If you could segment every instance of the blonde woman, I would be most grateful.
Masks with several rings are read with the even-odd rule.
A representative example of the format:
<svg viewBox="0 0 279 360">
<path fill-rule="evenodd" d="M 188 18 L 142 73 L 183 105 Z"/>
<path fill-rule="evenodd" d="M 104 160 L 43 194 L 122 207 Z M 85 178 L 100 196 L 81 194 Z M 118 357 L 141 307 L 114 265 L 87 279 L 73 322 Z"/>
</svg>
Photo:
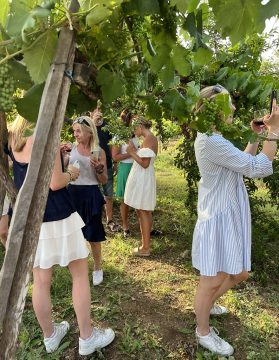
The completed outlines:
<svg viewBox="0 0 279 360">
<path fill-rule="evenodd" d="M 51 353 L 55 351 L 69 330 L 69 324 L 66 320 L 59 323 L 53 323 L 51 311 L 52 307 L 50 291 L 53 265 L 57 264 L 69 268 L 72 278 L 72 294 L 73 304 L 80 332 L 79 343 L 79 355 L 88 355 L 112 342 L 115 336 L 112 329 L 100 330 L 91 326 L 90 312 L 91 308 L 90 289 L 88 278 L 88 252 L 81 229 L 84 224 L 74 207 L 66 188 L 69 182 L 77 180 L 80 170 L 71 166 L 66 173 L 62 171 L 60 152 L 57 150 L 46 207 L 37 247 L 33 269 L 33 283 L 32 300 L 35 313 L 44 335 L 44 344 L 47 352 Z M 31 156 L 33 141 L 32 137 L 24 137 L 25 130 L 30 126 L 25 119 L 18 117 L 13 123 L 10 129 L 9 154 L 13 162 L 14 180 L 18 190 L 24 181 Z"/>
<path fill-rule="evenodd" d="M 211 351 L 223 356 L 230 356 L 234 350 L 230 344 L 219 337 L 217 332 L 209 325 L 209 316 L 222 314 L 228 312 L 226 308 L 215 304 L 217 299 L 238 283 L 247 279 L 251 266 L 251 220 L 248 195 L 243 180 L 243 175 L 252 178 L 257 177 L 261 178 L 272 174 L 272 161 L 275 155 L 279 138 L 279 108 L 274 101 L 272 114 L 264 119 L 267 136 L 260 153 L 256 156 L 258 143 L 249 143 L 244 151 L 241 151 L 214 129 L 212 136 L 205 133 L 198 133 L 195 143 L 195 153 L 201 177 L 198 195 L 198 218 L 193 235 L 192 256 L 193 266 L 200 271 L 200 279 L 196 294 L 194 306 L 197 320 L 196 336 L 199 344 Z M 204 88 L 201 92 L 201 98 L 197 106 L 197 111 L 203 111 L 204 99 L 215 102 L 215 97 L 219 94 L 228 94 L 228 91 L 219 85 Z M 230 99 L 231 115 L 225 120 L 227 124 L 231 124 L 233 120 L 233 113 L 235 109 Z M 251 122 L 251 126 L 254 132 L 260 133 L 263 129 Z"/>
<path fill-rule="evenodd" d="M 76 162 L 79 164 L 80 174 L 78 179 L 70 184 L 68 189 L 77 210 L 86 225 L 82 229 L 84 236 L 91 246 L 94 262 L 94 269 L 92 275 L 93 285 L 97 286 L 103 282 L 103 271 L 101 268 L 101 243 L 106 240 L 105 232 L 102 222 L 102 210 L 105 202 L 98 185 L 106 183 L 107 179 L 106 156 L 104 151 L 100 147 L 96 127 L 93 121 L 87 116 L 81 116 L 73 121 L 73 130 L 76 143 L 71 150 L 69 164 L 72 165 Z"/>
<path fill-rule="evenodd" d="M 140 227 L 142 240 L 141 246 L 134 249 L 134 255 L 146 257 L 150 255 L 150 240 L 152 225 L 152 210 L 153 212 L 156 204 L 156 183 L 154 167 L 154 163 L 158 150 L 158 143 L 157 139 L 150 130 L 152 123 L 148 120 L 141 116 L 133 118 L 133 124 L 136 126 L 134 132 L 137 137 L 143 137 L 144 139 L 140 149 L 137 149 L 131 139 L 126 151 L 134 161 L 132 168 L 129 174 L 125 189 L 124 200 L 125 204 L 136 209 Z"/>
</svg>

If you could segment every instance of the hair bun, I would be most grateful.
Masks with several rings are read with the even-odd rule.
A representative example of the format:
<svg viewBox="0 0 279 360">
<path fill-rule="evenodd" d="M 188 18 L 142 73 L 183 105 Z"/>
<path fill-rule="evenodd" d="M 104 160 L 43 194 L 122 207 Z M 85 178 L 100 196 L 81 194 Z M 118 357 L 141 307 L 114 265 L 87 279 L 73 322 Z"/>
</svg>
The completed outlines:
<svg viewBox="0 0 279 360">
<path fill-rule="evenodd" d="M 152 121 L 145 118 L 146 117 L 140 116 L 138 116 L 134 118 L 136 123 L 140 125 L 142 125 L 146 128 L 151 128 L 152 126 Z"/>
</svg>

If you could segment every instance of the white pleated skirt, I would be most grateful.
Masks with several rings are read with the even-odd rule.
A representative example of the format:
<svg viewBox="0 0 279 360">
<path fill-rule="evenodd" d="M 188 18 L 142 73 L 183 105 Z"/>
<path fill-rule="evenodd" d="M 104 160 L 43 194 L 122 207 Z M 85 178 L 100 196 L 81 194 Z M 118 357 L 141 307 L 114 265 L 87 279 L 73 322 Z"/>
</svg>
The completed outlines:
<svg viewBox="0 0 279 360">
<path fill-rule="evenodd" d="M 6 194 L 4 201 L 2 213 L 2 216 L 4 216 L 8 214 L 9 206 L 9 200 Z"/>
<path fill-rule="evenodd" d="M 78 213 L 74 212 L 68 217 L 62 220 L 42 223 L 37 250 L 33 267 L 38 267 L 44 269 L 50 268 L 54 265 L 57 264 L 63 267 L 67 266 L 72 261 L 85 258 L 88 256 L 89 252 L 81 228 L 85 225 Z"/>
</svg>

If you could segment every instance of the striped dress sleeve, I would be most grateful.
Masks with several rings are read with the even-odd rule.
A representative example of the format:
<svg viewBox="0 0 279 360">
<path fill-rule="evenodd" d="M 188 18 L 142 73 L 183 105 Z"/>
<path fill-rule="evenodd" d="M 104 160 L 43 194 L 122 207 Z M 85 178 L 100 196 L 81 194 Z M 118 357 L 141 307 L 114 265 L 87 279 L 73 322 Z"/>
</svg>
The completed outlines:
<svg viewBox="0 0 279 360">
<path fill-rule="evenodd" d="M 221 136 L 217 135 L 207 136 L 204 151 L 205 149 L 205 157 L 211 162 L 241 174 L 249 178 L 262 178 L 271 175 L 273 172 L 272 165 L 272 161 L 262 152 L 255 156 L 244 152 L 235 147 L 232 143 L 225 139 Z"/>
</svg>

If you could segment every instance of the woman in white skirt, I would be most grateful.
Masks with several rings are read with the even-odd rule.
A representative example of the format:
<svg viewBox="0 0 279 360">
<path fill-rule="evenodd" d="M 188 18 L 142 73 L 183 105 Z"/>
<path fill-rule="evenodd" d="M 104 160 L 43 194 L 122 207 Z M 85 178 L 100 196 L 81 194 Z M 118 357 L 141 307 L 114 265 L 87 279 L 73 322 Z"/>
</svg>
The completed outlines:
<svg viewBox="0 0 279 360">
<path fill-rule="evenodd" d="M 139 221 L 142 239 L 142 243 L 141 246 L 134 249 L 134 255 L 139 256 L 150 256 L 150 235 L 152 227 L 152 211 L 154 211 L 156 203 L 156 183 L 154 167 L 154 161 L 157 155 L 158 147 L 158 143 L 157 139 L 150 130 L 152 122 L 142 117 L 135 117 L 132 124 L 136 126 L 134 132 L 137 137 L 143 136 L 144 140 L 140 149 L 137 149 L 131 139 L 126 151 L 134 160 L 125 188 L 124 199 L 125 204 L 136 209 Z"/>
<path fill-rule="evenodd" d="M 92 353 L 97 349 L 107 345 L 114 340 L 114 333 L 112 329 L 100 330 L 96 328 L 92 329 L 90 315 L 90 291 L 87 260 L 88 252 L 81 229 L 84 223 L 74 208 L 66 188 L 69 182 L 77 179 L 80 171 L 72 166 L 67 172 L 62 172 L 62 164 L 59 150 L 56 156 L 43 222 L 41 228 L 33 269 L 33 285 L 32 300 L 35 313 L 43 332 L 45 348 L 48 353 L 54 352 L 69 329 L 69 324 L 66 320 L 59 323 L 53 323 L 51 311 L 52 306 L 51 302 L 50 291 L 53 265 L 68 266 L 71 274 L 73 283 L 72 294 L 74 307 L 80 332 L 79 343 L 79 355 L 87 355 Z M 29 137 L 23 137 L 24 133 L 29 124 L 25 119 L 18 117 L 10 127 L 9 146 L 10 156 L 13 162 L 14 180 L 18 190 L 24 181 L 31 156 L 33 139 Z"/>
<path fill-rule="evenodd" d="M 7 196 L 6 194 L 4 201 L 2 213 L 2 215 L 0 219 L 0 240 L 4 247 L 6 247 L 6 244 L 8 233 L 9 217 L 10 219 L 9 212 L 9 201 Z"/>
<path fill-rule="evenodd" d="M 194 307 L 197 319 L 196 335 L 199 344 L 211 351 L 220 355 L 227 356 L 231 355 L 234 350 L 232 346 L 224 340 L 220 338 L 213 328 L 209 327 L 209 316 L 227 313 L 227 308 L 215 304 L 216 300 L 234 286 L 240 282 L 247 279 L 251 266 L 251 220 L 248 195 L 243 180 L 243 175 L 252 178 L 261 178 L 272 174 L 272 161 L 275 155 L 279 138 L 279 110 L 274 100 L 272 115 L 264 118 L 264 124 L 262 128 L 251 122 L 251 126 L 254 132 L 261 133 L 263 127 L 267 130 L 266 142 L 264 140 L 262 151 L 257 155 L 258 142 L 248 144 L 245 150 L 241 151 L 219 133 L 213 129 L 213 134 L 198 133 L 195 143 L 195 153 L 201 177 L 199 184 L 198 201 L 198 218 L 193 235 L 192 256 L 193 266 L 200 271 L 200 279 L 196 294 Z M 219 93 L 228 94 L 227 90 L 219 85 L 204 88 L 201 92 L 201 98 L 197 105 L 197 112 L 203 111 L 204 98 L 212 102 Z M 229 125 L 232 121 L 232 115 L 225 119 Z M 235 109 L 229 97 L 232 114 Z"/>
</svg>

